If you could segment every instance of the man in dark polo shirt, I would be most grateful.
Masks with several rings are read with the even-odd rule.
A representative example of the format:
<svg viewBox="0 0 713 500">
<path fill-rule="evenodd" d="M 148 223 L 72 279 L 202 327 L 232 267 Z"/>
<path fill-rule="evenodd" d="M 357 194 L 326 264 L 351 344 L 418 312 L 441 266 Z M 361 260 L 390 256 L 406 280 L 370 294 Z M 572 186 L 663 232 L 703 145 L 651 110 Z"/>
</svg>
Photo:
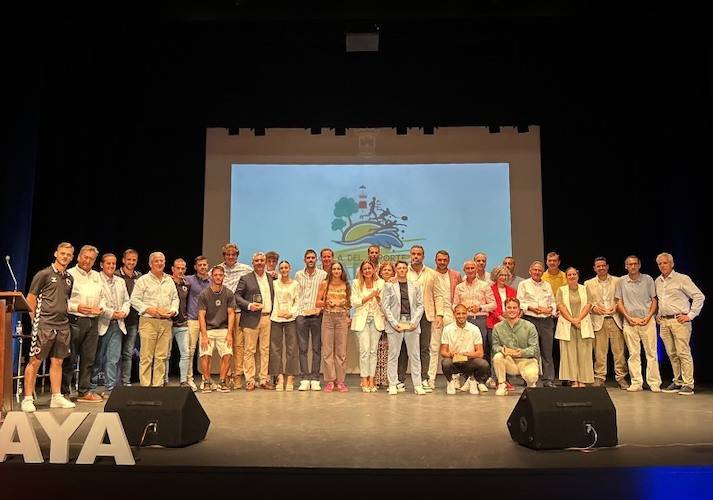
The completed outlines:
<svg viewBox="0 0 713 500">
<path fill-rule="evenodd" d="M 61 394 L 62 364 L 64 359 L 70 355 L 70 341 L 71 337 L 68 316 L 68 300 L 71 294 L 73 279 L 66 269 L 73 257 L 74 248 L 70 243 L 59 243 L 54 255 L 55 259 L 53 264 L 37 273 L 32 280 L 27 298 L 33 323 L 30 356 L 24 375 L 24 389 L 25 395 L 20 408 L 25 412 L 32 412 L 36 411 L 33 396 L 38 368 L 44 359 L 50 357 L 51 408 L 74 408 L 75 404 Z"/>
<path fill-rule="evenodd" d="M 210 376 L 212 354 L 216 347 L 221 358 L 220 373 L 220 383 L 217 387 L 218 392 L 231 392 L 226 380 L 232 354 L 232 332 L 235 327 L 235 314 L 236 304 L 233 292 L 223 285 L 225 272 L 221 266 L 215 266 L 211 271 L 212 285 L 201 292 L 198 298 L 198 317 L 200 332 L 199 352 L 203 377 L 200 388 L 202 392 L 207 393 L 213 391 L 213 385 Z"/>
<path fill-rule="evenodd" d="M 131 379 L 132 365 L 138 332 L 139 316 L 137 311 L 131 306 L 129 314 L 125 319 L 126 333 L 123 338 L 121 360 L 121 371 L 122 385 L 131 385 Z M 124 251 L 122 259 L 122 267 L 115 272 L 115 275 L 124 279 L 129 296 L 131 296 L 136 280 L 143 274 L 135 269 L 138 259 L 138 252 L 133 249 L 128 249 Z"/>
<path fill-rule="evenodd" d="M 186 264 L 185 260 L 181 258 L 176 258 L 172 267 L 172 278 L 175 283 L 179 300 L 178 314 L 173 319 L 172 332 L 172 336 L 178 346 L 180 355 L 179 360 L 180 386 L 188 386 L 187 379 L 189 359 L 189 339 L 187 309 L 187 303 L 190 290 L 190 286 L 185 278 Z M 165 384 L 169 385 L 169 363 L 171 355 L 173 342 L 170 342 L 166 364 Z"/>
</svg>

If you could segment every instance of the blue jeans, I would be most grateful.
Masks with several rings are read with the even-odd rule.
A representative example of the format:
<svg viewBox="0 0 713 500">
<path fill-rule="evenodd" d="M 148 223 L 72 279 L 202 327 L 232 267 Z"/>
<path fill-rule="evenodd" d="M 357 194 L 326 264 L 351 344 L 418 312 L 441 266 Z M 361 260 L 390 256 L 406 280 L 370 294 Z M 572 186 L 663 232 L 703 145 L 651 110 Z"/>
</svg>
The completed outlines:
<svg viewBox="0 0 713 500">
<path fill-rule="evenodd" d="M 107 391 L 111 391 L 115 387 L 117 380 L 118 366 L 121 358 L 123 333 L 119 327 L 117 321 L 113 320 L 110 323 L 105 335 L 99 337 L 99 342 L 96 359 L 93 367 L 90 385 L 91 390 L 96 390 L 98 375 L 102 370 L 105 375 L 105 386 Z"/>
<path fill-rule="evenodd" d="M 122 370 L 121 368 L 122 385 L 126 385 L 130 384 L 131 380 L 132 364 L 138 331 L 138 324 L 134 325 L 126 325 L 127 332 L 122 341 L 121 364 Z"/>
<path fill-rule="evenodd" d="M 179 348 L 180 357 L 179 360 L 180 382 L 186 382 L 187 380 L 188 365 L 189 361 L 189 334 L 187 325 L 182 327 L 172 327 L 172 335 L 176 342 Z M 167 385 L 169 380 L 169 363 L 171 355 L 172 347 L 173 342 L 170 342 L 166 362 L 166 367 L 165 371 L 166 375 L 165 380 Z"/>
</svg>

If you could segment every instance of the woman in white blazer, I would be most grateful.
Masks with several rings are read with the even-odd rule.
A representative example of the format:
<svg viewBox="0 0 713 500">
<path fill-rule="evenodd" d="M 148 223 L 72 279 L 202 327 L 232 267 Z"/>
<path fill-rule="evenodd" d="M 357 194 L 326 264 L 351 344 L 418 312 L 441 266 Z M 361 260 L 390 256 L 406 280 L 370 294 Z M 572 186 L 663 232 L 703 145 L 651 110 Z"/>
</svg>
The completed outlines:
<svg viewBox="0 0 713 500">
<path fill-rule="evenodd" d="M 388 335 L 389 343 L 388 371 L 389 387 L 389 395 L 396 395 L 398 391 L 397 386 L 398 382 L 397 365 L 402 342 L 406 342 L 412 380 L 415 393 L 419 395 L 427 394 L 422 386 L 419 342 L 420 334 L 420 321 L 424 311 L 423 297 L 420 286 L 415 282 L 407 280 L 408 264 L 403 261 L 398 261 L 396 265 L 397 281 L 385 284 L 382 296 L 382 308 L 385 318 L 385 329 Z"/>
<path fill-rule="evenodd" d="M 593 361 L 592 357 L 594 333 L 592 322 L 589 312 L 591 308 L 591 299 L 584 285 L 579 284 L 579 273 L 575 268 L 571 267 L 566 270 L 567 286 L 560 287 L 557 292 L 556 299 L 557 307 L 560 315 L 554 337 L 560 341 L 560 360 L 559 379 L 572 381 L 572 387 L 583 387 L 588 383 L 594 383 Z"/>
<path fill-rule="evenodd" d="M 351 328 L 357 335 L 359 342 L 359 354 L 361 385 L 363 392 L 376 392 L 377 388 L 374 379 L 376 370 L 378 345 L 381 333 L 384 329 L 384 317 L 380 305 L 384 281 L 376 275 L 376 270 L 370 260 L 365 260 L 361 264 L 352 283 L 351 298 L 351 303 L 355 308 L 351 323 Z"/>
</svg>

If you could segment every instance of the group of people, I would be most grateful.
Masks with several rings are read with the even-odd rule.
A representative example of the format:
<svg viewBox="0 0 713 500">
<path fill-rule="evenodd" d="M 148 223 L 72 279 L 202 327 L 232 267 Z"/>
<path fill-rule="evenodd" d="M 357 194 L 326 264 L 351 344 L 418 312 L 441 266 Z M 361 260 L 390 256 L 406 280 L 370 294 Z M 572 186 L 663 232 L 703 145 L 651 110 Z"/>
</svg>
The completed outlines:
<svg viewBox="0 0 713 500">
<path fill-rule="evenodd" d="M 575 387 L 606 382 L 608 348 L 613 352 L 616 382 L 631 392 L 643 390 L 640 348 L 642 343 L 647 358 L 646 381 L 652 392 L 694 393 L 693 362 L 690 349 L 691 321 L 700 313 L 705 297 L 688 276 L 673 271 L 673 256 L 664 252 L 655 259 L 662 274 L 655 280 L 641 272 L 637 256 L 626 257 L 627 276 L 612 277 L 605 257 L 594 259 L 595 276 L 580 285 L 578 269 L 559 270 L 560 256 L 551 251 L 544 262 L 532 261 L 527 280 L 515 275 L 515 258 L 506 256 L 501 265 L 487 273 L 487 256 L 481 252 L 463 264 L 463 275 L 450 267 L 450 254 L 443 249 L 436 252 L 434 269 L 424 264 L 425 250 L 420 244 L 410 247 L 409 262 L 381 260 L 379 246 L 371 245 L 352 282 L 330 248 L 320 250 L 321 270 L 315 249 L 304 252 L 304 268 L 292 275 L 292 266 L 275 252 L 253 253 L 251 266 L 238 262 L 239 247 L 231 242 L 222 248 L 223 262 L 210 268 L 206 256 L 195 257 L 193 275 L 186 276 L 187 262 L 176 258 L 167 275 L 165 255 L 156 251 L 149 256 L 149 273 L 137 272 L 138 252 L 126 249 L 117 270 L 117 256 L 86 244 L 79 251 L 76 266 L 67 269 L 75 254 L 71 243 L 59 244 L 53 264 L 34 275 L 28 295 L 33 322 L 29 362 L 25 369 L 23 412 L 36 411 L 33 395 L 37 371 L 43 360 L 50 358 L 51 408 L 71 408 L 76 405 L 69 397 L 77 363 L 78 402 L 100 402 L 116 385 L 130 385 L 133 354 L 139 340 L 139 379 L 142 386 L 162 386 L 168 383 L 168 363 L 174 338 L 179 352 L 179 384 L 204 392 L 229 392 L 240 388 L 286 391 L 349 391 L 345 378 L 348 330 L 358 337 L 361 391 L 377 392 L 379 372 L 385 372 L 389 395 L 404 392 L 408 366 L 415 394 L 423 395 L 433 391 L 440 358 L 448 395 L 460 390 L 478 394 L 496 388 L 496 395 L 506 395 L 510 387 L 506 375 L 520 375 L 528 386 L 555 387 L 555 370 L 552 352 L 555 338 L 560 346 L 559 379 Z M 674 371 L 673 383 L 662 389 L 656 349 L 656 323 Z M 216 350 L 220 359 L 218 382 L 211 380 L 212 356 Z M 201 375 L 198 385 L 194 379 L 193 361 L 197 348 Z M 99 394 L 97 389 L 102 373 L 106 392 Z M 92 269 L 98 257 L 100 272 Z M 319 381 L 323 365 L 324 389 Z"/>
</svg>

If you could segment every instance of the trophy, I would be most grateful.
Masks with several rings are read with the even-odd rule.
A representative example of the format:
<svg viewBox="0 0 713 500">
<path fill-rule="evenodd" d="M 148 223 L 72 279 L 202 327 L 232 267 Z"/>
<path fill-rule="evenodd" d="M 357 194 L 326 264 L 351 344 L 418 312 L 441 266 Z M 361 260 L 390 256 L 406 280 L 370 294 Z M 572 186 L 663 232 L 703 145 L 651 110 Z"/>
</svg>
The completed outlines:
<svg viewBox="0 0 713 500">
<path fill-rule="evenodd" d="M 399 318 L 399 322 L 398 323 L 399 327 L 403 330 L 406 329 L 410 329 L 411 325 L 410 320 L 410 314 L 401 314 Z"/>
</svg>

